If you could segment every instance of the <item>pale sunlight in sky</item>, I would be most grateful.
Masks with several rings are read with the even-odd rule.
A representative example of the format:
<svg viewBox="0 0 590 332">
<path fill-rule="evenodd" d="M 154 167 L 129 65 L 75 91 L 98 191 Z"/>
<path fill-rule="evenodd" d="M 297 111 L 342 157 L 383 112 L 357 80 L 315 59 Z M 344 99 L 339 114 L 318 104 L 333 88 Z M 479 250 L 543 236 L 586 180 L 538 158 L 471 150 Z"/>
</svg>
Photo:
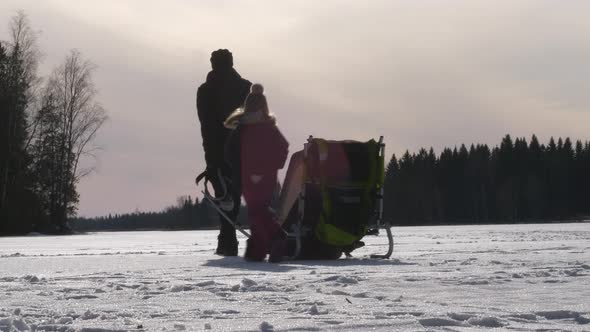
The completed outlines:
<svg viewBox="0 0 590 332">
<path fill-rule="evenodd" d="M 581 0 L 561 1 L 426 1 L 393 0 L 375 1 L 122 1 L 118 0 L 78 1 L 3 0 L 0 4 L 0 40 L 7 40 L 9 19 L 20 9 L 26 12 L 34 29 L 40 31 L 38 42 L 44 55 L 40 74 L 47 75 L 74 47 L 98 66 L 93 78 L 99 91 L 98 99 L 108 112 L 110 120 L 99 133 L 98 142 L 104 149 L 100 154 L 96 172 L 79 183 L 81 216 L 91 216 L 145 210 L 160 210 L 181 195 L 197 195 L 193 177 L 205 167 L 195 103 L 196 88 L 206 79 L 211 51 L 222 47 L 232 50 L 236 70 L 249 81 L 262 83 L 281 130 L 289 141 L 291 153 L 301 148 L 307 136 L 366 140 L 384 134 L 388 156 L 432 146 L 438 154 L 443 147 L 475 143 L 498 144 L 504 134 L 529 137 L 535 132 L 544 143 L 551 135 L 590 140 L 590 63 L 590 19 L 590 2 Z"/>
</svg>

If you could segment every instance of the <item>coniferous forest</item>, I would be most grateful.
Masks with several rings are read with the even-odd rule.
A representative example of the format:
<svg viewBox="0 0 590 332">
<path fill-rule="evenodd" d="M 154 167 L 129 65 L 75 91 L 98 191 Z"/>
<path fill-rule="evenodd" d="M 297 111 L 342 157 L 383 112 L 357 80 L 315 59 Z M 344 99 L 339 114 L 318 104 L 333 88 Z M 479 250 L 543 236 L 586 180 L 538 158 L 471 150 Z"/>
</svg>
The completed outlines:
<svg viewBox="0 0 590 332">
<path fill-rule="evenodd" d="M 500 145 L 491 149 L 486 145 L 472 145 L 468 148 L 464 145 L 458 148 L 445 148 L 438 157 L 433 150 L 422 149 L 416 154 L 406 153 L 398 159 L 394 154 L 386 167 L 384 212 L 385 218 L 401 225 L 416 225 L 436 223 L 499 223 L 590 219 L 590 143 L 559 138 L 556 142 L 552 137 L 547 144 L 541 144 L 533 134 L 529 142 L 524 138 L 512 139 L 508 134 L 502 140 Z"/>
<path fill-rule="evenodd" d="M 200 201 L 196 197 L 194 201 L 190 196 L 182 196 L 177 199 L 177 205 L 170 206 L 159 212 L 143 212 L 137 211 L 133 213 L 109 215 L 108 216 L 91 218 L 73 218 L 70 224 L 74 230 L 83 232 L 86 231 L 99 231 L 103 230 L 114 231 L 122 231 L 143 230 L 166 229 L 184 230 L 193 229 L 211 229 L 219 227 L 218 217 L 216 212 L 204 201 Z M 237 221 L 242 225 L 247 225 L 247 211 L 245 206 L 242 206 Z"/>
</svg>

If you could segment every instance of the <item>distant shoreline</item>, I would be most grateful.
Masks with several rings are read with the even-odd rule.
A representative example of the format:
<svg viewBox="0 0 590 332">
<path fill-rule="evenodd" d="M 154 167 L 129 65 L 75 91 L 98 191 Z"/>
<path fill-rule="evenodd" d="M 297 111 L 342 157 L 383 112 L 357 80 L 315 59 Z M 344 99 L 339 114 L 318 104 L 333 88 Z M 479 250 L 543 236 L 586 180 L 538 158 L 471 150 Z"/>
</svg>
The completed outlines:
<svg viewBox="0 0 590 332">
<path fill-rule="evenodd" d="M 205 227 L 203 228 L 194 229 L 186 228 L 177 228 L 173 229 L 165 228 L 139 228 L 131 230 L 114 229 L 94 230 L 77 231 L 74 229 L 69 233 L 55 234 L 47 233 L 33 232 L 26 234 L 14 234 L 0 235 L 0 237 L 33 237 L 37 236 L 41 237 L 50 236 L 62 236 L 85 235 L 92 233 L 125 232 L 143 232 L 158 231 L 162 232 L 166 231 L 170 232 L 181 231 L 214 231 L 218 229 L 217 227 Z M 420 227 L 443 226 L 480 226 L 503 225 L 516 225 L 539 224 L 571 224 L 590 223 L 590 219 L 569 219 L 565 220 L 543 221 L 500 222 L 476 223 L 432 223 L 416 225 L 407 225 L 409 224 L 399 225 L 394 224 L 390 226 L 393 228 L 408 227 Z M 250 229 L 247 226 L 243 229 Z"/>
</svg>

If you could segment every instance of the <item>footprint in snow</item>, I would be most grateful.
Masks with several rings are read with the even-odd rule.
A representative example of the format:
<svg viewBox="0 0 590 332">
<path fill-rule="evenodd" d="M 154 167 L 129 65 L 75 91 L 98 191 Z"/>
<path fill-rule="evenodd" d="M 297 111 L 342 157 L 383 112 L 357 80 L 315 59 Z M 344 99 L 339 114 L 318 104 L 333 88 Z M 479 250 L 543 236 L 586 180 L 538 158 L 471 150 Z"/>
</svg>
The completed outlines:
<svg viewBox="0 0 590 332">
<path fill-rule="evenodd" d="M 390 317 L 405 316 L 410 316 L 419 317 L 424 315 L 424 313 L 423 312 L 413 311 L 397 311 L 393 312 L 390 312 L 386 313 L 386 316 Z"/>
<path fill-rule="evenodd" d="M 326 310 L 319 310 L 317 306 L 317 305 L 313 304 L 308 310 L 307 313 L 310 315 L 323 315 L 328 313 L 328 311 Z"/>
<path fill-rule="evenodd" d="M 36 276 L 32 275 L 28 275 L 23 277 L 24 280 L 30 283 L 37 283 L 46 281 L 46 279 L 44 278 L 40 278 Z"/>
<path fill-rule="evenodd" d="M 335 295 L 341 295 L 348 296 L 351 294 L 340 290 L 335 290 L 330 294 Z"/>
<path fill-rule="evenodd" d="M 555 310 L 553 311 L 544 311 L 536 312 L 535 314 L 549 320 L 569 319 L 574 318 L 580 317 L 582 315 L 578 312 L 566 310 Z"/>
<path fill-rule="evenodd" d="M 469 278 L 468 280 L 460 281 L 459 284 L 462 285 L 488 285 L 490 281 L 481 279 L 475 279 Z"/>
<path fill-rule="evenodd" d="M 323 322 L 323 323 L 331 325 L 339 325 L 344 323 L 344 321 L 332 320 L 326 320 L 321 322 Z"/>
<path fill-rule="evenodd" d="M 259 328 L 261 332 L 272 332 L 274 331 L 274 327 L 272 325 L 265 321 L 263 321 L 259 326 Z"/>
<path fill-rule="evenodd" d="M 193 289 L 194 288 L 188 285 L 175 285 L 170 288 L 170 292 L 176 293 L 174 292 L 180 292 L 189 291 Z"/>
<path fill-rule="evenodd" d="M 243 278 L 241 282 L 241 285 L 247 288 L 257 285 L 257 283 L 255 281 L 248 278 Z"/>
<path fill-rule="evenodd" d="M 420 321 L 418 322 L 425 327 L 432 327 L 451 326 L 461 326 L 465 324 L 463 323 L 452 319 L 442 318 L 426 318 L 418 320 Z"/>
<path fill-rule="evenodd" d="M 84 294 L 80 294 L 82 295 L 77 295 L 69 296 L 65 297 L 66 300 L 70 300 L 75 299 L 73 300 L 91 299 L 97 299 L 98 297 L 99 296 Z"/>
<path fill-rule="evenodd" d="M 352 297 L 357 298 L 367 298 L 369 293 L 367 292 L 360 292 L 362 293 L 357 293 L 352 295 Z"/>
<path fill-rule="evenodd" d="M 463 313 L 459 313 L 451 312 L 447 314 L 448 317 L 458 321 L 465 321 L 471 318 L 477 316 L 473 314 Z"/>
<path fill-rule="evenodd" d="M 323 279 L 325 280 L 323 281 L 328 281 L 326 282 L 332 281 L 336 283 L 347 285 L 356 284 L 358 284 L 360 278 L 356 277 L 338 276 L 331 276 Z"/>
<path fill-rule="evenodd" d="M 201 287 L 205 287 L 215 285 L 215 281 L 211 280 L 207 280 L 209 281 L 205 281 L 197 283 L 196 286 Z"/>
<path fill-rule="evenodd" d="M 98 318 L 100 315 L 101 314 L 94 313 L 89 310 L 88 310 L 85 312 L 79 317 L 83 320 L 90 320 Z"/>
<path fill-rule="evenodd" d="M 522 314 L 514 314 L 507 316 L 510 318 L 514 319 L 518 321 L 522 321 L 523 320 L 528 322 L 529 321 L 537 321 L 538 317 L 537 316 L 533 314 L 528 314 L 524 313 Z"/>
<path fill-rule="evenodd" d="M 495 317 L 472 317 L 467 320 L 467 323 L 473 326 L 483 327 L 494 328 L 502 327 L 505 325 L 499 318 Z"/>
<path fill-rule="evenodd" d="M 587 274 L 580 274 L 580 272 L 584 271 L 581 269 L 572 269 L 570 270 L 563 270 L 563 274 L 564 274 L 571 277 L 584 276 Z"/>
</svg>

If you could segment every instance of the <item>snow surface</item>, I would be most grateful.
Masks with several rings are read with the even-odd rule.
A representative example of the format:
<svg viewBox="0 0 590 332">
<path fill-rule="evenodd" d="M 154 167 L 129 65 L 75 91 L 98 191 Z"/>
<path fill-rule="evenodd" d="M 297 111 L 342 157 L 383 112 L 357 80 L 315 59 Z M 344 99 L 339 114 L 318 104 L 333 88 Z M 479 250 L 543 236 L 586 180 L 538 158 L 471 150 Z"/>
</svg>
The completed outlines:
<svg viewBox="0 0 590 332">
<path fill-rule="evenodd" d="M 335 261 L 301 261 L 277 264 L 244 262 L 240 257 L 224 258 L 212 255 L 216 242 L 216 231 L 98 233 L 88 235 L 57 237 L 47 236 L 0 238 L 0 331 L 70 331 L 93 332 L 134 331 L 466 331 L 483 330 L 552 331 L 590 331 L 590 223 L 573 224 L 414 227 L 394 228 L 396 243 L 394 254 L 391 260 L 369 260 L 368 254 L 386 252 L 386 237 L 366 237 L 367 246 L 355 252 L 355 258 Z M 246 242 L 241 238 L 240 253 Z"/>
</svg>

